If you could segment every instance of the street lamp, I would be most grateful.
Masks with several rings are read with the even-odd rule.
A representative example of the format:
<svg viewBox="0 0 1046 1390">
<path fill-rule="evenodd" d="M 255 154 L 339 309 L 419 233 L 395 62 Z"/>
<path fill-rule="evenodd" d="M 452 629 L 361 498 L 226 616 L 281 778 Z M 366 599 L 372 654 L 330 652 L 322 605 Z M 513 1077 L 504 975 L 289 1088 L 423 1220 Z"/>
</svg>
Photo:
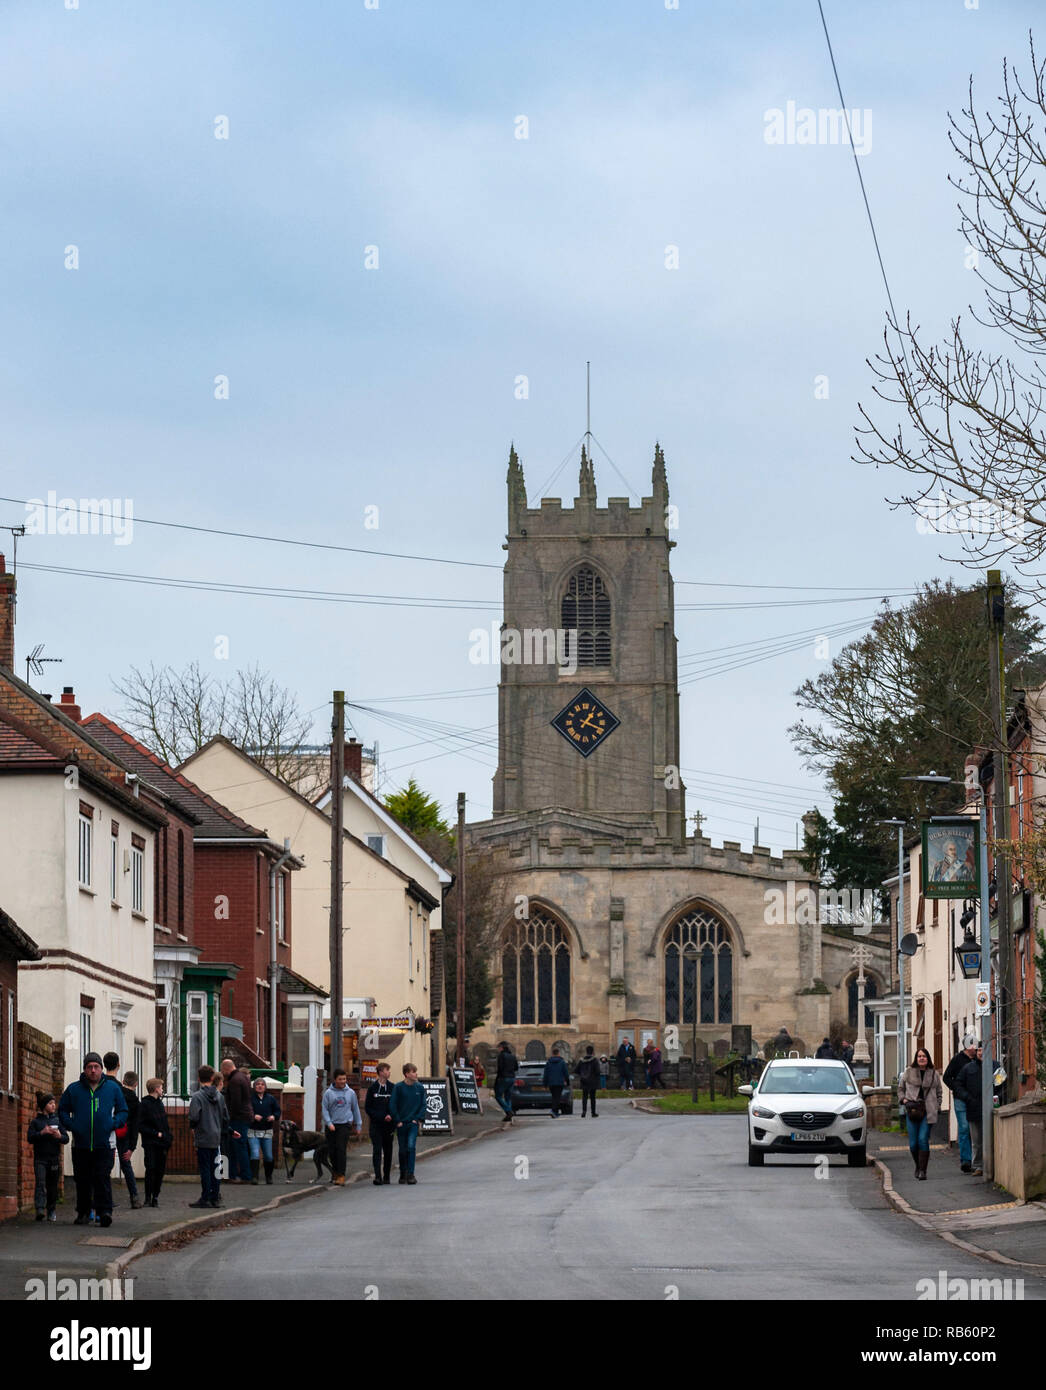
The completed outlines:
<svg viewBox="0 0 1046 1390">
<path fill-rule="evenodd" d="M 981 946 L 970 930 L 970 924 L 976 915 L 973 907 L 969 907 L 961 914 L 959 925 L 965 931 L 962 943 L 954 946 L 953 950 L 964 979 L 978 979 L 980 975 L 981 959 Z"/>
</svg>

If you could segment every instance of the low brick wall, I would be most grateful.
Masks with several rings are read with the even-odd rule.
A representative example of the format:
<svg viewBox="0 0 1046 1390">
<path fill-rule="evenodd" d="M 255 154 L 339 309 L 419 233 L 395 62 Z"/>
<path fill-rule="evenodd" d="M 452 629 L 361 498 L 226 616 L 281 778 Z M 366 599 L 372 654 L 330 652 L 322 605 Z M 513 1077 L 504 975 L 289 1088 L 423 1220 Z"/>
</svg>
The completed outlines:
<svg viewBox="0 0 1046 1390">
<path fill-rule="evenodd" d="M 188 1119 L 189 1099 L 166 1097 L 164 1102 L 174 1142 L 168 1153 L 166 1172 L 170 1174 L 187 1175 L 196 1175 L 198 1171 L 196 1151 Z M 279 1083 L 269 1082 L 270 1088 L 279 1094 L 281 1107 L 281 1118 L 288 1117 L 295 1120 L 301 1127 L 302 1094 L 291 1094 L 284 1099 Z M 278 1163 L 281 1157 L 279 1131 L 274 1134 L 273 1156 Z"/>
</svg>

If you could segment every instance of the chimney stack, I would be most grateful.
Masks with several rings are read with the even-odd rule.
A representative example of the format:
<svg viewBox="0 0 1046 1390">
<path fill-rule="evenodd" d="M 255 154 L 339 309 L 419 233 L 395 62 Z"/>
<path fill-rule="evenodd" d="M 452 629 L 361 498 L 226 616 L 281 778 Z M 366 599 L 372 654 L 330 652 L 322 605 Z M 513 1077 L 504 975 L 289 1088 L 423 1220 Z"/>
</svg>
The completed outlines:
<svg viewBox="0 0 1046 1390">
<path fill-rule="evenodd" d="M 0 667 L 13 671 L 14 665 L 15 586 L 15 576 L 6 572 L 5 556 L 0 552 Z"/>
<path fill-rule="evenodd" d="M 345 744 L 345 774 L 357 782 L 362 784 L 362 757 L 363 747 L 362 743 L 355 739 L 350 739 Z"/>
<path fill-rule="evenodd" d="M 75 723 L 80 723 L 82 718 L 81 710 L 76 700 L 73 686 L 64 687 L 57 708 Z"/>
</svg>

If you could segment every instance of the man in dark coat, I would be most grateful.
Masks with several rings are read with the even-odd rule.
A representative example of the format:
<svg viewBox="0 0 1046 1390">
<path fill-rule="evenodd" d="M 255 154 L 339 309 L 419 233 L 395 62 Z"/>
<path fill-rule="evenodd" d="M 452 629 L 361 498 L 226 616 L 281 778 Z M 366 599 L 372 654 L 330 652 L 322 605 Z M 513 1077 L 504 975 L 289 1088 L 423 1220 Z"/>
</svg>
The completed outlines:
<svg viewBox="0 0 1046 1390">
<path fill-rule="evenodd" d="M 229 1182 L 250 1183 L 251 1177 L 249 1154 L 248 1132 L 253 1118 L 253 1103 L 250 1076 L 227 1057 L 221 1064 L 221 1071 L 225 1081 L 224 1099 L 228 1110 L 231 1131 Z"/>
<path fill-rule="evenodd" d="M 67 1087 L 59 1101 L 58 1112 L 61 1122 L 73 1137 L 72 1159 L 76 1192 L 77 1215 L 74 1224 L 88 1225 L 92 1208 L 100 1224 L 105 1228 L 112 1224 L 112 1196 L 110 1178 L 113 1150 L 109 1139 L 114 1131 L 127 1122 L 127 1106 L 123 1090 L 117 1082 L 103 1075 L 102 1058 L 97 1052 L 89 1052 L 84 1059 L 84 1068 L 79 1080 Z"/>
<path fill-rule="evenodd" d="M 496 1101 L 504 1113 L 504 1121 L 511 1122 L 514 1114 L 512 1106 L 511 1097 L 518 1071 L 518 1060 L 507 1041 L 501 1041 L 498 1046 L 496 1062 L 494 1093 Z"/>
<path fill-rule="evenodd" d="M 596 1104 L 596 1093 L 599 1086 L 600 1074 L 600 1062 L 594 1053 L 594 1048 L 591 1044 L 587 1046 L 585 1054 L 575 1065 L 575 1071 L 578 1077 L 582 1093 L 582 1117 L 585 1117 L 590 1103 L 593 1118 L 597 1117 Z"/>
<path fill-rule="evenodd" d="M 943 1082 L 952 1092 L 952 1106 L 956 1117 L 958 1146 L 961 1172 L 971 1174 L 973 1168 L 970 1123 L 966 1102 L 956 1089 L 959 1077 L 969 1062 L 977 1056 L 977 1037 L 971 1033 L 963 1038 L 963 1048 L 952 1058 L 942 1077 Z M 975 1109 L 978 1117 L 982 1111 L 979 1098 Z"/>
<path fill-rule="evenodd" d="M 387 1062 L 378 1062 L 376 1079 L 370 1083 L 365 1098 L 364 1109 L 369 1118 L 374 1178 L 373 1185 L 388 1185 L 391 1181 L 391 1171 L 394 1141 L 396 1137 L 396 1127 L 391 1114 L 392 1085 L 389 1080 L 391 1068 Z"/>
<path fill-rule="evenodd" d="M 634 1089 L 634 1070 L 636 1058 L 636 1051 L 631 1041 L 626 1037 L 621 1043 L 616 1054 L 616 1062 L 618 1067 L 621 1089 L 626 1090 Z"/>
<path fill-rule="evenodd" d="M 553 1046 L 551 1054 L 546 1062 L 543 1073 L 542 1082 L 549 1090 L 551 1097 L 551 1115 L 555 1118 L 559 1117 L 563 1090 L 569 1085 L 569 1072 L 566 1062 L 560 1054 L 558 1046 Z"/>
<path fill-rule="evenodd" d="M 973 1176 L 983 1176 L 982 1157 L 982 1065 L 983 1049 L 978 1046 L 973 1057 L 963 1065 L 953 1086 L 954 1095 L 965 1103 L 972 1141 L 972 1166 L 969 1170 Z"/>
<path fill-rule="evenodd" d="M 825 1037 L 816 1051 L 815 1056 L 816 1059 L 834 1059 L 835 1054 L 830 1042 L 829 1038 Z"/>
</svg>

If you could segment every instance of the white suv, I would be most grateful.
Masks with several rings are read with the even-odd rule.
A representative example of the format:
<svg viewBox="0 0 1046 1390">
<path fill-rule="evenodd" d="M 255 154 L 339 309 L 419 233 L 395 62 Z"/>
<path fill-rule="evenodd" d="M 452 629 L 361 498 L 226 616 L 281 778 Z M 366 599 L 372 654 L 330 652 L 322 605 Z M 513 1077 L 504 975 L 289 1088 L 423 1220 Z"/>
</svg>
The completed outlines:
<svg viewBox="0 0 1046 1390">
<path fill-rule="evenodd" d="M 795 1057 L 774 1059 L 767 1064 L 755 1086 L 739 1086 L 739 1092 L 751 1097 L 748 1108 L 749 1137 L 748 1166 L 762 1166 L 766 1152 L 795 1153 L 845 1153 L 850 1167 L 866 1166 L 866 1108 L 849 1067 L 841 1061 Z"/>
</svg>

